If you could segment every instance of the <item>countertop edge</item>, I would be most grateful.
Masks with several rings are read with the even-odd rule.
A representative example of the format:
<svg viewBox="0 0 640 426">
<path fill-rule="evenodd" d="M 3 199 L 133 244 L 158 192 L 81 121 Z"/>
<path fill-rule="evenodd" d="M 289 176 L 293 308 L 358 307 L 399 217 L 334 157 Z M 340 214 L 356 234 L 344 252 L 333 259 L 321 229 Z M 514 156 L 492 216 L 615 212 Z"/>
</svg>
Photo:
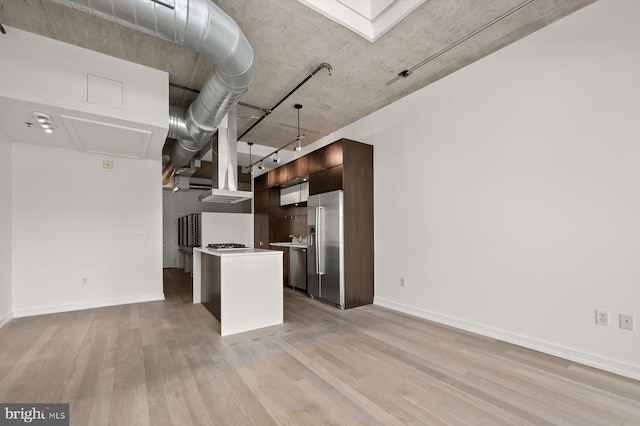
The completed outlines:
<svg viewBox="0 0 640 426">
<path fill-rule="evenodd" d="M 308 248 L 308 245 L 303 244 L 299 244 L 282 242 L 280 243 L 281 242 L 277 243 L 269 243 L 270 246 L 279 247 L 298 248 Z"/>
<path fill-rule="evenodd" d="M 274 250 L 259 249 L 251 248 L 245 250 L 217 251 L 213 251 L 206 248 L 194 247 L 194 251 L 197 251 L 204 254 L 212 255 L 220 257 L 243 256 L 267 256 L 274 255 L 281 256 L 282 252 Z"/>
</svg>

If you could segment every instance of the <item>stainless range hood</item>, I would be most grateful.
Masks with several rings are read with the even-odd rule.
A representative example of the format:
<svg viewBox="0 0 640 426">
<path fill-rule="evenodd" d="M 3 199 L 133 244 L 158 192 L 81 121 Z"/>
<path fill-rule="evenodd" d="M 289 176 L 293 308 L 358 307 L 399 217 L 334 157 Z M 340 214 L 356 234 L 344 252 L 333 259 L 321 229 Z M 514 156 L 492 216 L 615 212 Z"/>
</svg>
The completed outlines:
<svg viewBox="0 0 640 426">
<path fill-rule="evenodd" d="M 213 158 L 212 160 L 213 166 L 212 184 L 213 188 L 210 192 L 200 196 L 199 200 L 203 202 L 222 203 L 237 203 L 254 198 L 252 191 L 238 191 L 237 143 L 237 124 L 235 111 L 229 111 L 218 127 L 218 131 L 213 138 L 212 150 Z"/>
</svg>

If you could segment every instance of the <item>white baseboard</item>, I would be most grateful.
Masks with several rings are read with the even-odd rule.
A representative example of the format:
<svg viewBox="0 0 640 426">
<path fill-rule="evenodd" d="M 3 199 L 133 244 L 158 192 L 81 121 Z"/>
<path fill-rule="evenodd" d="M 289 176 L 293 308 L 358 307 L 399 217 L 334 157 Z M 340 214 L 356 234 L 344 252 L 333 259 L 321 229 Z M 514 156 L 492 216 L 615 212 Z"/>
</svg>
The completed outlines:
<svg viewBox="0 0 640 426">
<path fill-rule="evenodd" d="M 15 318 L 48 314 L 73 311 L 97 308 L 120 305 L 164 300 L 164 293 L 154 293 L 134 296 L 113 298 L 61 305 L 54 305 L 42 307 L 13 310 L 13 316 Z"/>
<path fill-rule="evenodd" d="M 11 312 L 9 312 L 1 316 L 0 317 L 0 328 L 1 328 L 14 318 Z"/>
<path fill-rule="evenodd" d="M 448 316 L 435 313 L 422 309 L 394 302 L 376 297 L 373 304 L 425 319 L 442 324 L 524 347 L 586 365 L 634 379 L 640 381 L 640 365 L 635 365 L 622 362 L 586 352 L 517 334 Z"/>
</svg>

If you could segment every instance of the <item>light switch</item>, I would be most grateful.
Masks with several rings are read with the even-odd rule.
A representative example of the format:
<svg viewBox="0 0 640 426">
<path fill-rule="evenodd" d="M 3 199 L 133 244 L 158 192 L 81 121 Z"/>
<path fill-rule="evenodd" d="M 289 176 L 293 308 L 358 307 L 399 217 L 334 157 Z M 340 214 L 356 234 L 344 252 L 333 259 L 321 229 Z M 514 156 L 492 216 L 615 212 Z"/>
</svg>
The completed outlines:
<svg viewBox="0 0 640 426">
<path fill-rule="evenodd" d="M 106 169 L 113 169 L 113 161 L 109 160 L 103 160 L 103 168 Z"/>
</svg>

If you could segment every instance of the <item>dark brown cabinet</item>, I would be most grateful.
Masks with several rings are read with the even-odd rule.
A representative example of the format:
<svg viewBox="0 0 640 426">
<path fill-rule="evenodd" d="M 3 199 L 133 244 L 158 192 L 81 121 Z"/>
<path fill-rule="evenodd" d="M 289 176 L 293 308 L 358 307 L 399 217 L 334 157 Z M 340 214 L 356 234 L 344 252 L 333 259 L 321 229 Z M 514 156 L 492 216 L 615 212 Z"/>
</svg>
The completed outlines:
<svg viewBox="0 0 640 426">
<path fill-rule="evenodd" d="M 258 248 L 269 249 L 269 190 L 268 189 L 260 191 L 254 193 L 254 247 Z"/>
<path fill-rule="evenodd" d="M 288 181 L 288 169 L 285 165 L 269 171 L 267 174 L 268 187 L 270 188 L 284 184 Z"/>
<path fill-rule="evenodd" d="M 344 197 L 344 247 L 345 309 L 373 303 L 374 290 L 374 239 L 373 216 L 373 146 L 346 139 L 342 139 L 256 178 L 254 185 L 256 191 L 254 203 L 256 247 L 269 248 L 268 244 L 264 244 L 265 236 L 269 242 L 281 242 L 289 240 L 288 234 L 306 235 L 306 206 L 280 206 L 280 185 L 308 175 L 310 196 L 341 189 Z M 283 251 L 283 268 L 285 285 L 290 285 L 288 249 L 271 247 Z M 263 246 L 258 245 L 258 241 L 263 241 Z"/>
<path fill-rule="evenodd" d="M 349 308 L 373 303 L 374 291 L 374 239 L 373 164 L 373 146 L 348 140 L 343 140 L 343 151 L 344 159 L 342 179 L 344 195 L 344 239 L 345 261 L 345 307 Z"/>
<path fill-rule="evenodd" d="M 308 154 L 308 170 L 309 174 L 315 173 L 324 170 L 343 164 L 343 140 L 340 140 L 333 143 Z"/>
<path fill-rule="evenodd" d="M 201 302 L 212 315 L 220 321 L 221 317 L 221 274 L 220 257 L 211 255 L 202 255 L 202 260 L 201 295 Z"/>
<path fill-rule="evenodd" d="M 297 159 L 289 163 L 285 166 L 287 169 L 287 177 L 290 182 L 296 179 L 302 180 L 300 179 L 307 177 L 308 173 L 308 156 L 304 156 Z"/>
<path fill-rule="evenodd" d="M 268 173 L 266 173 L 259 176 L 254 179 L 254 192 L 257 192 L 262 191 L 268 188 Z"/>
<path fill-rule="evenodd" d="M 338 165 L 325 170 L 320 171 L 310 175 L 309 186 L 309 195 L 319 194 L 336 190 L 343 189 L 343 165 Z"/>
</svg>

